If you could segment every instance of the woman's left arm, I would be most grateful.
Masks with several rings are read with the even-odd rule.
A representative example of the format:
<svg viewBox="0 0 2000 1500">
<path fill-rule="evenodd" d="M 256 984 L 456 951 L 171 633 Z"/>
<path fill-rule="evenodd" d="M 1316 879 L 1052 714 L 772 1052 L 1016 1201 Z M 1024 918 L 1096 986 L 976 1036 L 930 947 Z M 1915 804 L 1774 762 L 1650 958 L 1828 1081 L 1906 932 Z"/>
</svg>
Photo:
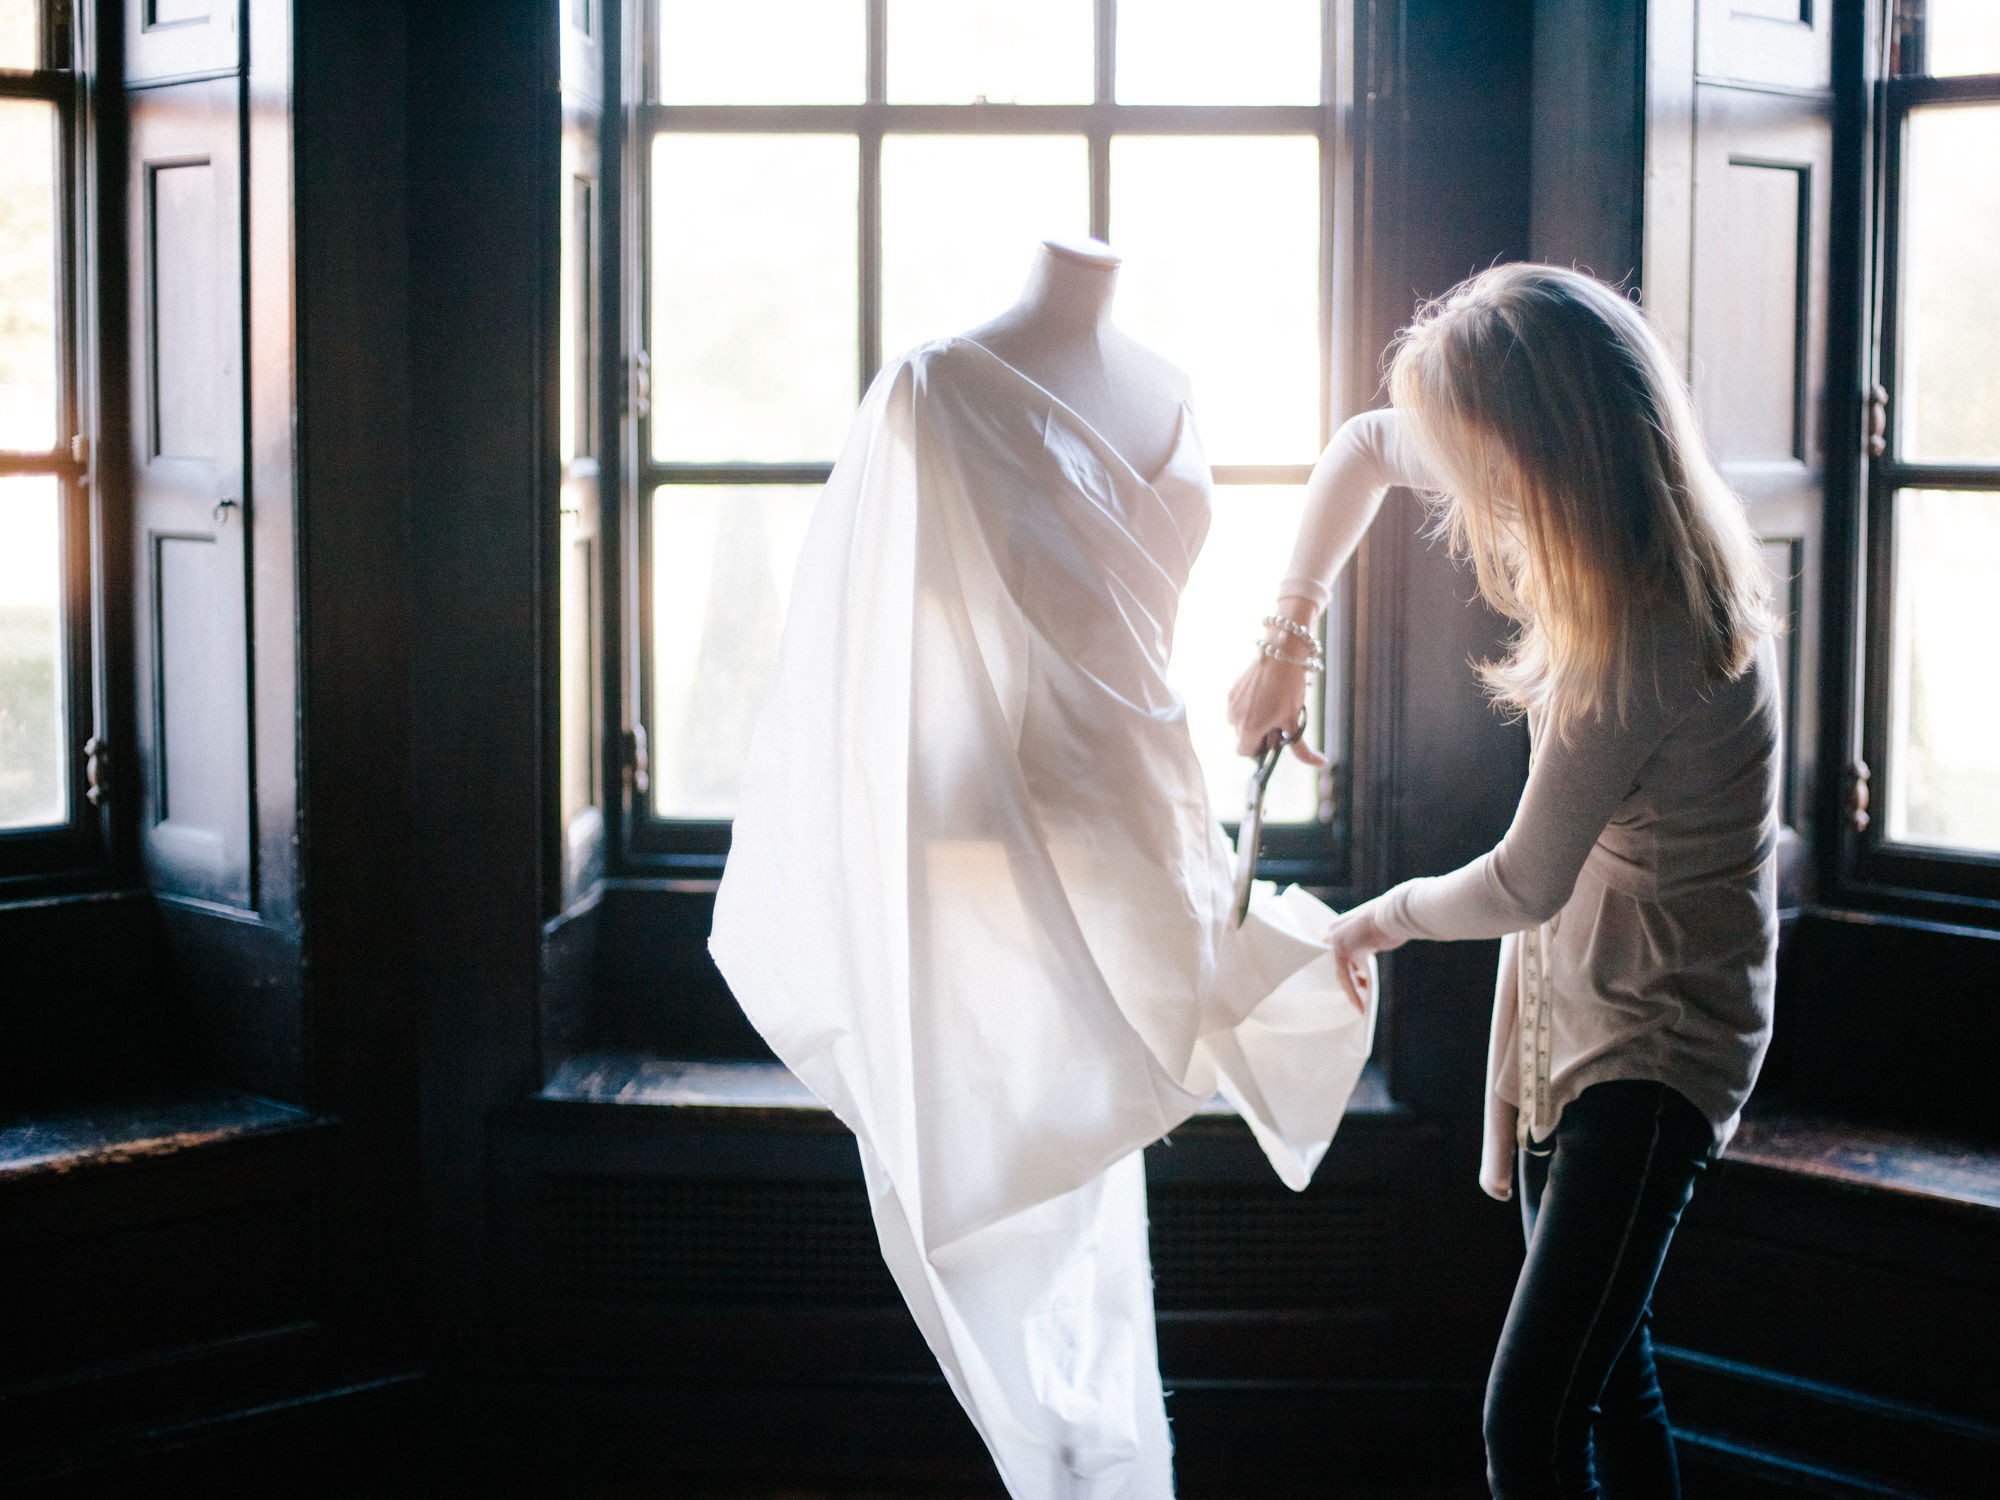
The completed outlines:
<svg viewBox="0 0 2000 1500">
<path fill-rule="evenodd" d="M 1514 820 L 1498 847 L 1447 875 L 1409 880 L 1336 919 L 1327 934 L 1343 972 L 1370 953 L 1388 951 L 1411 939 L 1439 940 L 1489 939 L 1530 928 L 1554 915 L 1566 903 L 1593 846 L 1679 713 L 1653 693 L 1636 693 L 1622 724 L 1614 708 L 1572 726 L 1570 737 L 1539 746 Z"/>
</svg>

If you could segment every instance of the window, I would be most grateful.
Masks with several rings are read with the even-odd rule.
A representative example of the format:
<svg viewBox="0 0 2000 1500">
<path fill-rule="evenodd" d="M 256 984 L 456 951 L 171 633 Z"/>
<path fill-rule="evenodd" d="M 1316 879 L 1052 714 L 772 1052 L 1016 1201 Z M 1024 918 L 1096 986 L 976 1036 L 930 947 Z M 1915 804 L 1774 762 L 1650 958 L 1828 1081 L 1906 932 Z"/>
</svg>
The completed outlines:
<svg viewBox="0 0 2000 1500">
<path fill-rule="evenodd" d="M 67 5 L 0 0 L 0 880 L 42 875 L 86 863 L 99 846 L 95 756 L 90 571 L 90 510 L 83 475 L 76 327 L 79 315 L 75 172 L 80 111 L 66 25 Z"/>
<path fill-rule="evenodd" d="M 2000 182 L 1991 165 L 2000 154 L 2000 9 L 1980 0 L 1904 0 L 1896 14 L 1894 63 L 1884 91 L 1883 288 L 1879 318 L 1876 440 L 1871 444 L 1869 685 L 1864 762 L 1874 770 L 1865 862 L 1869 879 L 1963 895 L 2000 895 L 2000 700 L 1991 653 L 2000 596 L 2000 304 Z"/>
<path fill-rule="evenodd" d="M 1116 314 L 1122 327 L 1188 370 L 1217 485 L 1213 529 L 1183 602 L 1174 665 L 1218 813 L 1236 816 L 1246 771 L 1222 717 L 1227 685 L 1246 662 L 1301 509 L 1303 481 L 1329 430 L 1334 247 L 1333 7 L 1320 0 L 777 0 L 657 0 L 645 10 L 644 93 L 632 138 L 644 247 L 640 256 L 635 693 L 651 787 L 636 809 L 630 842 L 638 854 L 699 869 L 719 864 L 745 750 L 775 657 L 789 577 L 811 509 L 868 380 L 907 348 L 983 323 L 1018 298 L 1042 236 L 1095 234 L 1124 253 Z M 1269 795 L 1267 854 L 1326 880 L 1333 856 L 1334 786 L 1288 758 Z M 1339 747 L 1338 700 L 1330 693 L 1312 716 L 1317 740 Z"/>
</svg>

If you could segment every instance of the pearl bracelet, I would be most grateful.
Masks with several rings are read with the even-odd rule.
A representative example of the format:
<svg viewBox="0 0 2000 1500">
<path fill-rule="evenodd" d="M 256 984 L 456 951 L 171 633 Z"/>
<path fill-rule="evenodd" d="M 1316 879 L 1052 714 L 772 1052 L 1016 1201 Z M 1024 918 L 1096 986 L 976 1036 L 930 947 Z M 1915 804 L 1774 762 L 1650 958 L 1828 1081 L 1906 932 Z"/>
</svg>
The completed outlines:
<svg viewBox="0 0 2000 1500">
<path fill-rule="evenodd" d="M 1318 652 L 1319 644 L 1316 634 L 1309 628 L 1280 615 L 1273 614 L 1263 617 L 1262 622 L 1265 626 L 1278 629 L 1286 635 L 1303 642 L 1308 648 Z"/>
<path fill-rule="evenodd" d="M 1277 644 L 1261 640 L 1256 643 L 1261 655 L 1268 659 L 1305 670 L 1309 677 L 1323 670 L 1325 663 L 1324 653 L 1315 642 L 1312 654 L 1304 658 L 1288 655 Z"/>
</svg>

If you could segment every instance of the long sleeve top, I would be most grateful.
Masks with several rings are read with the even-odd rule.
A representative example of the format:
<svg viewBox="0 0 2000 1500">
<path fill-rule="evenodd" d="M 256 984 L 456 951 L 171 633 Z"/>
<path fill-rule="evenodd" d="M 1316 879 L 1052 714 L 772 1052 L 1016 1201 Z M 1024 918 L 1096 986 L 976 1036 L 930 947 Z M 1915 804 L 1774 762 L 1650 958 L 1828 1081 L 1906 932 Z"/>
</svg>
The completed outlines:
<svg viewBox="0 0 2000 1500">
<path fill-rule="evenodd" d="M 1498 846 L 1455 872 L 1403 882 L 1378 898 L 1376 917 L 1399 940 L 1503 939 L 1488 1067 L 1488 1117 L 1481 1183 L 1496 1198 L 1510 1196 L 1513 1148 L 1546 1140 L 1569 1101 L 1595 1082 L 1642 1078 L 1673 1086 L 1708 1116 L 1718 1150 L 1732 1135 L 1769 1041 L 1775 973 L 1778 706 L 1775 654 L 1768 639 L 1735 681 L 1704 682 L 1687 631 L 1666 629 L 1652 642 L 1656 681 L 1641 679 L 1621 716 L 1613 706 L 1558 738 L 1531 721 L 1532 768 L 1513 822 Z M 1316 469 L 1297 549 L 1280 592 L 1324 599 L 1327 587 L 1392 485 L 1429 488 L 1430 478 L 1399 437 L 1394 413 L 1383 410 L 1346 423 Z"/>
</svg>

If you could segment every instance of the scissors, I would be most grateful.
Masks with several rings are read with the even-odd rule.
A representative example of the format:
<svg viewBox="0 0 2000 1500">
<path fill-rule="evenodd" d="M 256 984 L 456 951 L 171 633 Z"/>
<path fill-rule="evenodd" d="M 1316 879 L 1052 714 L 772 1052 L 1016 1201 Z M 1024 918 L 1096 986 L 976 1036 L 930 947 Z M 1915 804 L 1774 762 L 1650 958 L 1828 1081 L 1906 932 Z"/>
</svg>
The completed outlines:
<svg viewBox="0 0 2000 1500">
<path fill-rule="evenodd" d="M 1254 882 L 1264 816 L 1264 800 L 1269 782 L 1284 748 L 1302 738 L 1307 726 L 1306 712 L 1302 704 L 1295 726 L 1287 730 L 1274 731 L 1266 740 L 1248 782 L 1244 814 L 1238 835 L 1234 895 L 1235 926 L 1241 926 L 1247 914 Z"/>
</svg>

